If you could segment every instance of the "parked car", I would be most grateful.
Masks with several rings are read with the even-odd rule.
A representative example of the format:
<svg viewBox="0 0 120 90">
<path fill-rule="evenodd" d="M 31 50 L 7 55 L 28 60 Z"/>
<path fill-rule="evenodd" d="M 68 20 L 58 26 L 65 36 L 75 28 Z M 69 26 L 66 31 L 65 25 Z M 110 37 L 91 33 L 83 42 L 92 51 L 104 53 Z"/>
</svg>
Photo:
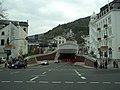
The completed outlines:
<svg viewBox="0 0 120 90">
<path fill-rule="evenodd" d="M 4 57 L 0 57 L 0 63 L 4 63 L 6 60 Z"/>
<path fill-rule="evenodd" d="M 49 64 L 48 60 L 43 60 L 42 62 L 41 60 L 41 65 L 48 65 Z"/>
<path fill-rule="evenodd" d="M 23 68 L 21 67 L 26 68 L 27 67 L 27 63 L 23 60 L 21 61 L 16 61 L 16 62 L 11 64 L 11 63 L 8 64 L 8 68 L 13 68 L 17 69 L 18 68 Z"/>
</svg>

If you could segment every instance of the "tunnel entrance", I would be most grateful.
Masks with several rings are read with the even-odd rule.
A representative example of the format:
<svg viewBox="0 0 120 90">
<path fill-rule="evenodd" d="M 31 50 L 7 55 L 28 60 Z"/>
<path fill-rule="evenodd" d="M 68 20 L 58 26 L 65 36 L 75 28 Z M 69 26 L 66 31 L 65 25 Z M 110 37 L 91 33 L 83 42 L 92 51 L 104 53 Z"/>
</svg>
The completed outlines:
<svg viewBox="0 0 120 90">
<path fill-rule="evenodd" d="M 75 53 L 60 53 L 59 60 L 61 60 L 65 62 L 74 62 L 75 60 Z"/>
</svg>

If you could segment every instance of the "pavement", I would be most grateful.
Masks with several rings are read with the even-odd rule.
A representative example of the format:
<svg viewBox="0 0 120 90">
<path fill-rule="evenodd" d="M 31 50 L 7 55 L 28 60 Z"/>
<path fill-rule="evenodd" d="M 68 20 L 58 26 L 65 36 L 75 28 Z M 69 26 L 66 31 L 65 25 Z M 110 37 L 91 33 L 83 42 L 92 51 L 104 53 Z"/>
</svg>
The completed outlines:
<svg viewBox="0 0 120 90">
<path fill-rule="evenodd" d="M 120 70 L 120 60 L 118 63 L 118 68 L 114 68 L 113 66 L 113 62 L 110 62 L 110 64 L 108 64 L 108 69 L 117 70 L 115 69 Z"/>
<path fill-rule="evenodd" d="M 95 67 L 86 66 L 84 62 L 75 62 L 74 65 L 76 66 L 80 66 L 90 69 L 94 68 Z M 107 67 L 108 69 L 113 70 L 120 70 L 120 62 L 118 62 L 118 68 L 114 68 L 113 66 L 113 62 L 110 62 Z"/>
<path fill-rule="evenodd" d="M 86 66 L 84 62 L 75 62 L 74 65 L 77 66 L 81 66 L 85 68 L 89 68 L 90 69 L 95 67 Z"/>
</svg>

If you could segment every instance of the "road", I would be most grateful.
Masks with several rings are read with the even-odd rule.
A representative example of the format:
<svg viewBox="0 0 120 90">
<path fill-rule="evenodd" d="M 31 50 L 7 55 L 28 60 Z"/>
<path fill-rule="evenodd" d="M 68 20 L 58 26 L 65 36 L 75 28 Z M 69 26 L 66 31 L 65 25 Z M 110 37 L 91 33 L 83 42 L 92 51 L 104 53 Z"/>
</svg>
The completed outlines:
<svg viewBox="0 0 120 90">
<path fill-rule="evenodd" d="M 120 70 L 109 70 L 103 69 L 105 70 L 88 69 L 83 67 L 77 66 L 72 65 L 74 64 L 68 63 L 55 63 L 53 62 L 48 65 L 44 66 L 40 65 L 26 68 L 27 69 L 8 69 L 0 68 L 0 90 L 120 90 Z"/>
</svg>

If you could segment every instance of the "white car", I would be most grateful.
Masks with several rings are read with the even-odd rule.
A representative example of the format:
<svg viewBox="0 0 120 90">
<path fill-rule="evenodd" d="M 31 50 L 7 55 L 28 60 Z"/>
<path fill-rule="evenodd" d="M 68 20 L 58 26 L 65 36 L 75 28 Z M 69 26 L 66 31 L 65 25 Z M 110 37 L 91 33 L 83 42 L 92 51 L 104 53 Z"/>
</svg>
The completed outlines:
<svg viewBox="0 0 120 90">
<path fill-rule="evenodd" d="M 0 63 L 4 63 L 6 60 L 4 57 L 0 57 Z"/>
<path fill-rule="evenodd" d="M 41 65 L 48 65 L 49 64 L 48 60 L 43 60 L 42 62 L 41 60 Z"/>
</svg>

